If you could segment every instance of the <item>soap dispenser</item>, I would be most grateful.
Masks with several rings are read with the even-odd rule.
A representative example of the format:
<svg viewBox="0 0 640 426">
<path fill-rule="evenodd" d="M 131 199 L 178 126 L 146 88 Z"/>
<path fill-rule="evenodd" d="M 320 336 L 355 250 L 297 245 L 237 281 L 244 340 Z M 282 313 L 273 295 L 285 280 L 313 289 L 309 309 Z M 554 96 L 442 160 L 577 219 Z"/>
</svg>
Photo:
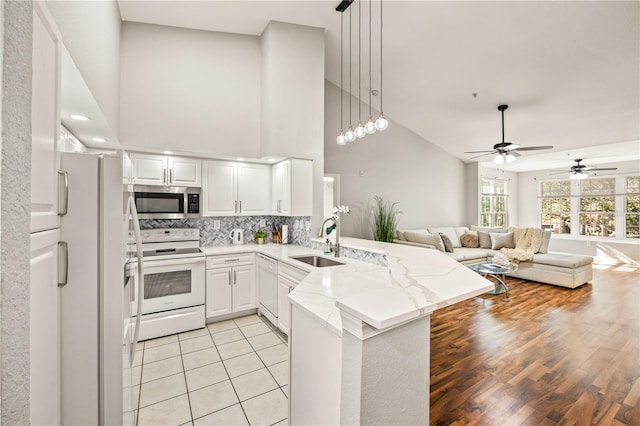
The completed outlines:
<svg viewBox="0 0 640 426">
<path fill-rule="evenodd" d="M 326 254 L 330 254 L 331 252 L 331 244 L 329 239 L 327 238 L 326 240 L 324 253 Z"/>
</svg>

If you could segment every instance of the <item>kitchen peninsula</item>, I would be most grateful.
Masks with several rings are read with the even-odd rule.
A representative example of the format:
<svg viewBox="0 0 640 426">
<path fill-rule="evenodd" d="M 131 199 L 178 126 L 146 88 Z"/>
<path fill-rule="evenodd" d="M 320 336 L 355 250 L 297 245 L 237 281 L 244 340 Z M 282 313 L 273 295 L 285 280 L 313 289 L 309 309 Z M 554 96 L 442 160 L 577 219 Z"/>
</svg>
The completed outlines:
<svg viewBox="0 0 640 426">
<path fill-rule="evenodd" d="M 342 257 L 336 259 L 343 265 L 320 268 L 309 266 L 291 258 L 303 255 L 317 255 L 319 251 L 295 245 L 266 245 L 201 247 L 208 256 L 244 251 L 260 253 L 310 272 L 288 296 L 291 303 L 290 354 L 290 424 L 428 424 L 429 400 L 430 312 L 494 289 L 493 284 L 459 263 L 437 251 L 360 239 L 344 238 L 340 240 L 344 248 L 372 253 L 386 259 L 386 267 Z"/>
</svg>

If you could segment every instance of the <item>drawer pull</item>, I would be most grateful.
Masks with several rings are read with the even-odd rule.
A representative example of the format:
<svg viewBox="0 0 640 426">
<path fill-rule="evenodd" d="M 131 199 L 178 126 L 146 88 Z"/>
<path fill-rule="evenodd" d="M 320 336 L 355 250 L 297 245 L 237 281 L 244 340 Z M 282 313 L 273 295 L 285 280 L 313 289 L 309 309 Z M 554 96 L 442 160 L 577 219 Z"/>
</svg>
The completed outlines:
<svg viewBox="0 0 640 426">
<path fill-rule="evenodd" d="M 236 259 L 226 259 L 225 262 L 238 262 L 241 260 L 238 258 L 234 258 Z"/>
</svg>

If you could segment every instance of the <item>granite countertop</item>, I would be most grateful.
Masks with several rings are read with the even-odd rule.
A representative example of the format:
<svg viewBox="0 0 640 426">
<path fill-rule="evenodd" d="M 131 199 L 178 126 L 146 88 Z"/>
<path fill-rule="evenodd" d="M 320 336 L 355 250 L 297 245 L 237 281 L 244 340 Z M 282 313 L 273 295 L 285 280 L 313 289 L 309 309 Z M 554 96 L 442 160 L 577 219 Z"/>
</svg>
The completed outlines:
<svg viewBox="0 0 640 426">
<path fill-rule="evenodd" d="M 386 254 L 388 266 L 380 266 L 343 257 L 336 259 L 331 255 L 324 255 L 321 251 L 299 246 L 278 244 L 200 247 L 206 255 L 229 254 L 243 252 L 254 252 L 261 253 L 310 272 L 308 276 L 288 295 L 291 303 L 305 311 L 329 329 L 338 334 L 342 335 L 342 324 L 340 310 L 344 311 L 377 329 L 384 329 L 425 315 L 435 310 L 486 292 L 494 288 L 494 284 L 468 268 L 436 250 L 351 238 L 340 238 L 341 246 Z M 289 258 L 302 255 L 318 255 L 331 258 L 345 264 L 338 266 L 317 268 Z"/>
</svg>

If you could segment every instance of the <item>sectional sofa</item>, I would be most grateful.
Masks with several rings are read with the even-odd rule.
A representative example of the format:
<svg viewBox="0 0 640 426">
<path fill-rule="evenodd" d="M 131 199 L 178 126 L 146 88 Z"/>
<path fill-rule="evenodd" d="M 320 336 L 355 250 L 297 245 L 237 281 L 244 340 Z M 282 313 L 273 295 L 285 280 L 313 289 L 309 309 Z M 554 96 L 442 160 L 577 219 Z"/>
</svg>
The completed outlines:
<svg viewBox="0 0 640 426">
<path fill-rule="evenodd" d="M 547 251 L 550 234 L 547 230 L 543 237 L 543 244 L 539 251 L 535 253 L 532 261 L 520 262 L 518 270 L 508 276 L 570 288 L 576 288 L 592 280 L 592 268 L 593 258 L 589 256 L 552 252 Z M 463 264 L 473 264 L 491 261 L 494 255 L 500 251 L 487 248 L 477 248 L 463 247 L 459 237 L 473 230 L 466 227 L 440 227 L 403 230 L 397 230 L 394 243 L 403 244 L 431 249 L 444 249 L 433 243 L 434 234 L 446 234 L 453 247 L 453 253 L 444 253 Z M 489 232 L 507 232 L 503 229 L 493 229 Z"/>
</svg>

